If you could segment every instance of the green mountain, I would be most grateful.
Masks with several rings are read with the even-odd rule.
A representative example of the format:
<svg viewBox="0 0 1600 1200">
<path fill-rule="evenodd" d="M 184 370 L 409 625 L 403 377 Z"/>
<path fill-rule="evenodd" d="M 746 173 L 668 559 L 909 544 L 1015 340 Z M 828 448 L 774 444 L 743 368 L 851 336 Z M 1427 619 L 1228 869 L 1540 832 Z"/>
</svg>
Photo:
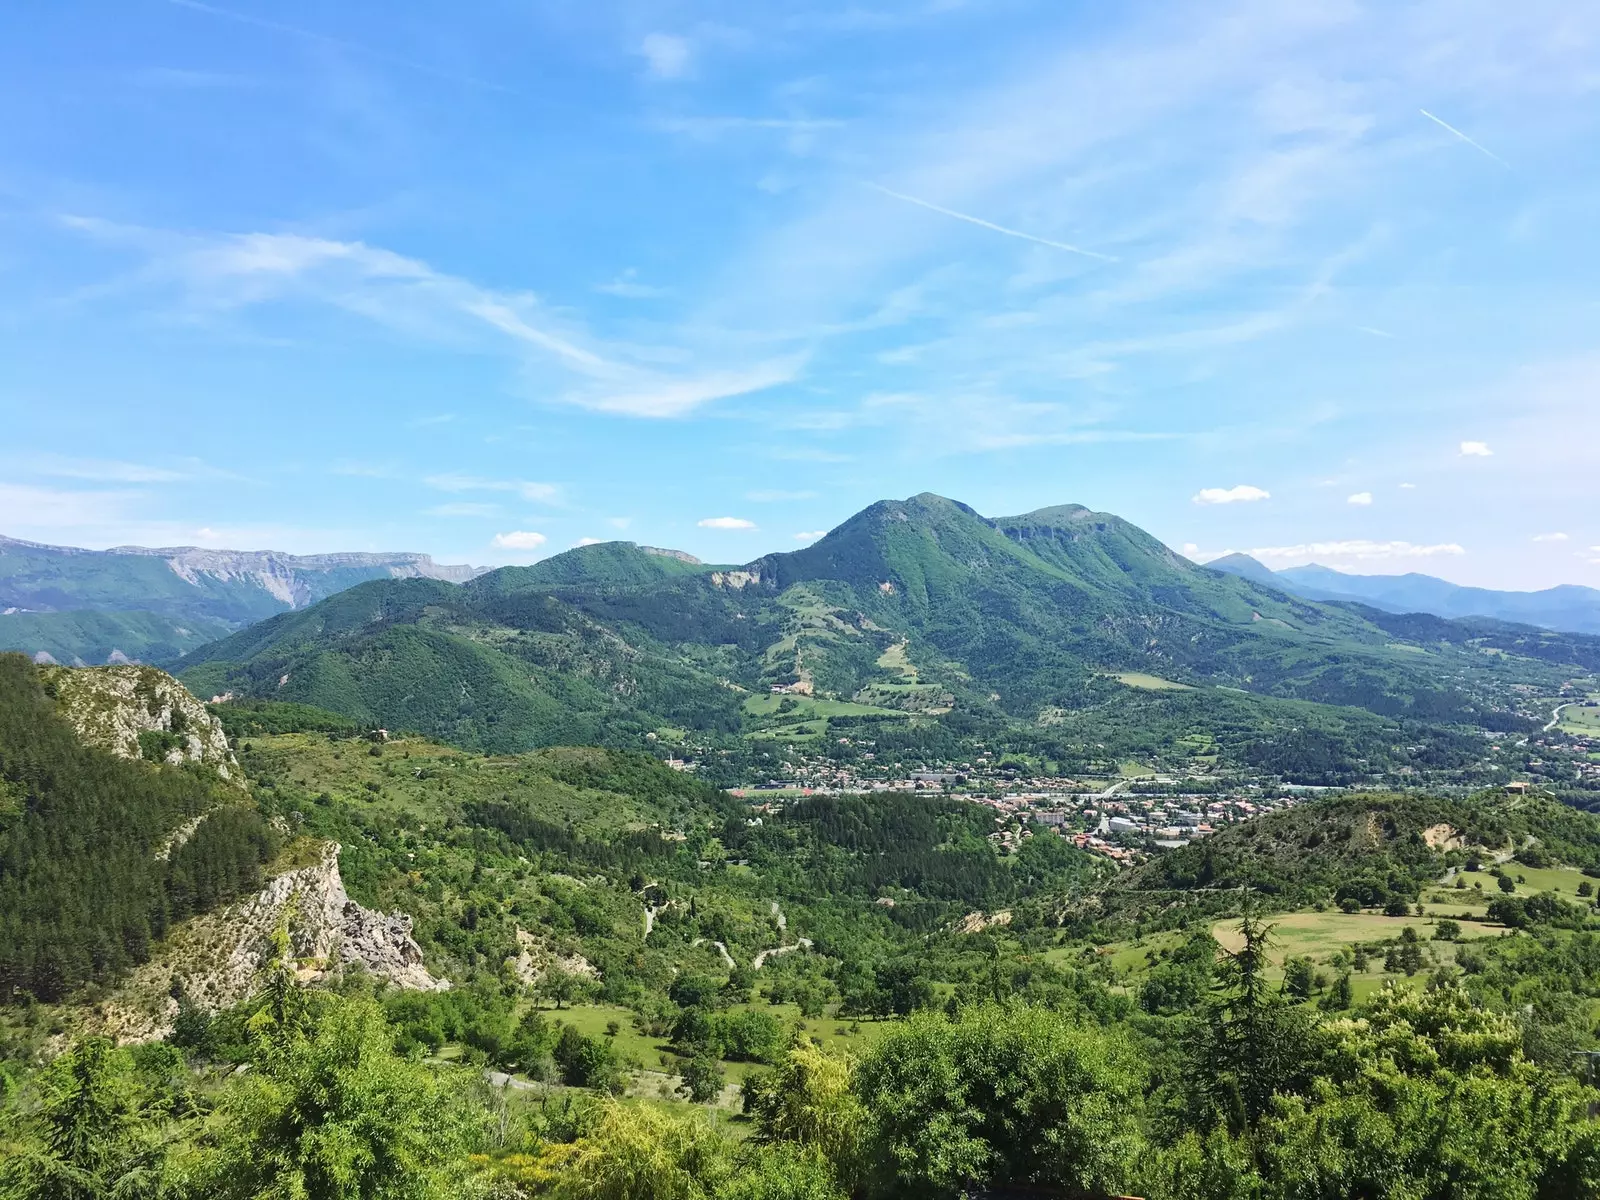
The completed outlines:
<svg viewBox="0 0 1600 1200">
<path fill-rule="evenodd" d="M 1072 505 L 992 520 L 955 501 L 925 494 L 872 505 L 807 548 L 725 568 L 622 542 L 581 547 L 528 567 L 496 570 L 459 587 L 424 579 L 370 581 L 303 610 L 281 614 L 188 655 L 183 676 L 197 692 L 308 703 L 359 720 L 418 730 L 465 745 L 509 751 L 562 742 L 633 744 L 649 732 L 679 730 L 712 740 L 754 733 L 822 741 L 828 721 L 870 721 L 937 739 L 940 731 L 1014 730 L 1039 738 L 1067 729 L 1078 743 L 1105 743 L 1115 727 L 1164 721 L 1219 738 L 1225 731 L 1359 726 L 1372 754 L 1407 737 L 1403 723 L 1522 728 L 1532 720 L 1515 709 L 1526 695 L 1553 688 L 1575 668 L 1570 659 L 1508 651 L 1491 657 L 1465 635 L 1387 627 L 1361 608 L 1308 602 L 1258 583 L 1195 566 L 1125 520 Z"/>
<path fill-rule="evenodd" d="M 230 631 L 288 609 L 303 608 L 358 583 L 374 579 L 421 577 L 463 581 L 475 574 L 471 568 L 439 565 L 422 554 L 334 554 L 307 556 L 180 547 L 163 549 L 121 546 L 104 552 L 46 545 L 0 537 L 0 650 L 14 650 L 64 663 L 171 660 Z"/>
</svg>

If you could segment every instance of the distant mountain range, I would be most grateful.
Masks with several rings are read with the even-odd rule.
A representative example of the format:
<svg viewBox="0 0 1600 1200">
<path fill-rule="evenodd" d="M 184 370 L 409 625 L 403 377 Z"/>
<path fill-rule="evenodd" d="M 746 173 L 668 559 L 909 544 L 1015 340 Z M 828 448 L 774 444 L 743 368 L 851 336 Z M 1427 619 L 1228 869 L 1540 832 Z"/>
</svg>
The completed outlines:
<svg viewBox="0 0 1600 1200">
<path fill-rule="evenodd" d="M 412 553 L 346 553 L 298 556 L 269 551 L 253 552 L 182 547 L 155 549 L 129 546 L 100 551 L 47 545 L 0 536 L 0 649 L 19 650 L 66 664 L 170 660 L 239 628 L 283 611 L 303 608 L 358 583 L 376 579 L 420 577 L 460 582 L 481 573 L 473 567 L 438 565 L 427 555 Z"/>
<path fill-rule="evenodd" d="M 1302 598 L 1323 601 L 1357 601 L 1392 613 L 1424 613 L 1448 618 L 1481 617 L 1577 633 L 1600 634 L 1600 590 L 1577 585 L 1563 585 L 1532 592 L 1503 591 L 1461 586 L 1424 574 L 1382 575 L 1353 575 L 1315 564 L 1274 571 L 1248 555 L 1234 553 L 1206 564 L 1212 569 L 1281 589 Z"/>
<path fill-rule="evenodd" d="M 1358 726 L 1366 758 L 1424 742 L 1395 723 L 1520 728 L 1515 685 L 1533 682 L 1541 692 L 1575 673 L 1600 667 L 1600 641 L 1509 625 L 1486 629 L 1303 600 L 1282 587 L 1196 566 L 1129 522 L 1073 504 L 991 519 L 954 500 L 925 494 L 871 505 L 810 546 L 729 568 L 618 541 L 574 549 L 529 566 L 501 568 L 458 586 L 431 579 L 383 579 L 359 585 L 305 609 L 282 613 L 191 653 L 179 669 L 196 694 L 288 700 L 493 751 L 575 742 L 637 745 L 646 736 L 724 739 L 732 754 L 751 744 L 839 745 L 840 721 L 875 722 L 918 744 L 955 735 L 975 743 L 1003 728 L 1047 755 L 1149 753 L 1140 747 L 1247 738 Z"/>
</svg>

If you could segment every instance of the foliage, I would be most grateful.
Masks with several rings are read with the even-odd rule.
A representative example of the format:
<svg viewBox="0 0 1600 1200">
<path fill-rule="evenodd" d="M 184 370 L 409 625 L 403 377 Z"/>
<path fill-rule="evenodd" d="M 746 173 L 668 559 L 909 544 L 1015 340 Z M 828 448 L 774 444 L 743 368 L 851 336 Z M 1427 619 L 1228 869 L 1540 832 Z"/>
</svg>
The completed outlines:
<svg viewBox="0 0 1600 1200">
<path fill-rule="evenodd" d="M 1123 1037 L 1044 1010 L 985 1006 L 963 1012 L 956 1020 L 920 1013 L 880 1042 L 858 1067 L 858 1093 L 871 1115 L 868 1157 L 878 1191 L 903 1188 L 950 1197 L 970 1188 L 1025 1184 L 1093 1192 L 1124 1191 L 1140 1141 L 1138 1117 L 1144 1083 L 1139 1060 Z"/>
<path fill-rule="evenodd" d="M 81 743 L 40 684 L 37 669 L 18 655 L 0 655 L 0 789 L 18 801 L 11 817 L 0 817 L 0 1000 L 25 993 L 55 1001 L 85 983 L 142 961 L 171 922 L 260 887 L 262 865 L 276 850 L 279 838 L 235 792 L 204 771 L 128 761 Z M 198 820 L 190 838 L 167 856 L 157 852 L 180 825 Z"/>
</svg>

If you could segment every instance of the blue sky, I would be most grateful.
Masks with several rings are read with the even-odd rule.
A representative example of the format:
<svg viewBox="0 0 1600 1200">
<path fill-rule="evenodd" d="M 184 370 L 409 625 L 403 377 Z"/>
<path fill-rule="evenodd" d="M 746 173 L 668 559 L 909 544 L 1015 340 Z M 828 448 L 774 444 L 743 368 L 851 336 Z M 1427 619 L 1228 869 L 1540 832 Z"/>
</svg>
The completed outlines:
<svg viewBox="0 0 1600 1200">
<path fill-rule="evenodd" d="M 1139 4 L 974 0 L 386 3 L 70 1 L 0 13 L 0 533 L 71 545 L 190 544 L 300 551 L 408 548 L 474 564 L 525 561 L 591 539 L 626 538 L 732 562 L 799 545 L 874 500 L 933 489 L 995 516 L 1070 501 L 1121 514 L 1196 557 L 1244 548 L 1279 566 L 1312 560 L 1366 572 L 1415 570 L 1494 587 L 1600 582 L 1600 6 L 1566 0 Z"/>
</svg>

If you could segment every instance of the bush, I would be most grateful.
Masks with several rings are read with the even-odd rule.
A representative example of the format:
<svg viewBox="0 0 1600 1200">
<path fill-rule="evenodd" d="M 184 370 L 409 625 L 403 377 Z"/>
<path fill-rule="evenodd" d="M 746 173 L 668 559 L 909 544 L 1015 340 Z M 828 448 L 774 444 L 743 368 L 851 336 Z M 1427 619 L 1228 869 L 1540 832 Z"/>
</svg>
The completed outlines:
<svg viewBox="0 0 1600 1200">
<path fill-rule="evenodd" d="M 1141 1145 L 1140 1118 L 1144 1074 L 1140 1060 L 1121 1037 L 1046 1009 L 983 1007 L 965 1010 L 955 1022 L 929 1013 L 915 1014 L 903 1027 L 885 1036 L 860 1066 L 857 1091 L 876 1116 L 868 1159 L 891 1172 L 906 1195 L 952 1196 L 965 1189 L 1021 1184 L 1095 1193 L 1124 1191 Z"/>
</svg>

